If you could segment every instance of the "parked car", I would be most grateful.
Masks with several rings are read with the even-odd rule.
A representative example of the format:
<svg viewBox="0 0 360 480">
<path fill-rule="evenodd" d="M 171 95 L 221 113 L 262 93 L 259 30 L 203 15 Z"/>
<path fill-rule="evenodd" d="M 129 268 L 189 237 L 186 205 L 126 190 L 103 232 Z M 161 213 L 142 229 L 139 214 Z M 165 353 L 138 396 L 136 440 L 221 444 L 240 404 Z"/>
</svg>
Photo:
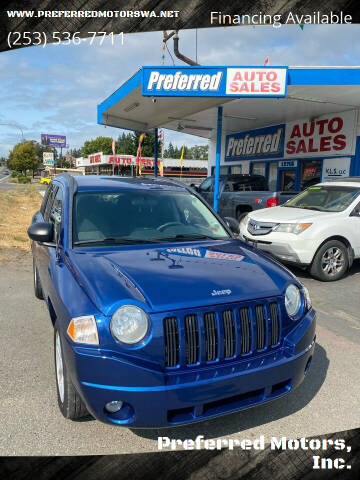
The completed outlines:
<svg viewBox="0 0 360 480">
<path fill-rule="evenodd" d="M 89 414 L 104 422 L 131 427 L 164 427 L 199 421 L 266 402 L 287 394 L 300 384 L 309 370 L 315 343 L 315 315 L 308 292 L 295 276 L 273 259 L 236 238 L 230 228 L 231 220 L 224 221 L 190 188 L 173 181 L 139 178 L 60 175 L 53 179 L 28 230 L 32 243 L 35 296 L 45 300 L 54 329 L 55 376 L 60 410 L 66 418 L 75 420 Z"/>
<path fill-rule="evenodd" d="M 294 264 L 304 268 L 308 268 L 313 277 L 323 281 L 334 281 L 342 278 L 351 266 L 355 258 L 360 258 L 360 177 L 351 177 L 320 183 L 309 188 L 281 206 L 268 210 L 263 209 L 256 212 L 252 212 L 241 221 L 240 228 L 240 235 L 246 242 L 274 255 L 285 263 Z"/>
<path fill-rule="evenodd" d="M 238 175 L 224 175 L 220 176 L 219 191 L 219 199 L 218 210 L 220 215 L 234 217 L 240 222 L 248 213 L 259 209 L 277 206 L 284 203 L 295 195 L 295 193 L 270 191 L 264 176 L 258 175 L 236 174 Z M 213 205 L 214 195 L 214 175 L 204 180 L 200 186 L 194 189 L 211 205 Z"/>
<path fill-rule="evenodd" d="M 40 184 L 44 184 L 49 185 L 51 181 L 51 178 L 49 177 L 41 177 L 40 182 Z"/>
</svg>

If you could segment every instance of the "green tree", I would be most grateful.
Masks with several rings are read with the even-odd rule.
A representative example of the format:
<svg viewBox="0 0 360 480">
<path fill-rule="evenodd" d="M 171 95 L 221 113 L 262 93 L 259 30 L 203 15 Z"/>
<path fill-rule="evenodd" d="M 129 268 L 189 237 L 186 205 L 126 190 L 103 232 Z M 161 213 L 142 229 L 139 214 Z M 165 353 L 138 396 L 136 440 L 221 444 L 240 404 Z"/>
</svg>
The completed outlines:
<svg viewBox="0 0 360 480">
<path fill-rule="evenodd" d="M 142 156 L 145 157 L 154 157 L 155 147 L 155 139 L 154 135 L 152 135 L 146 134 L 145 138 L 143 139 L 142 146 Z M 136 155 L 138 147 L 139 142 L 139 138 L 141 134 L 140 132 L 135 132 L 132 134 L 133 150 L 133 155 Z M 158 154 L 160 157 L 160 146 L 159 144 Z"/>
<path fill-rule="evenodd" d="M 181 154 L 181 146 L 180 148 L 173 145 L 171 141 L 166 148 L 164 150 L 164 157 L 167 158 L 180 158 Z"/>
<path fill-rule="evenodd" d="M 41 160 L 37 153 L 36 147 L 32 141 L 26 141 L 26 142 L 18 144 L 14 146 L 13 150 L 10 151 L 9 158 L 7 163 L 9 168 L 16 171 L 26 173 L 26 170 L 31 170 L 33 171 L 38 168 L 38 167 L 41 162 Z"/>
<path fill-rule="evenodd" d="M 131 133 L 122 133 L 122 135 L 118 137 L 118 139 L 116 143 L 116 152 L 117 154 L 121 154 L 136 155 L 137 146 L 135 147 L 135 138 L 133 134 Z"/>
<path fill-rule="evenodd" d="M 196 145 L 190 148 L 190 158 L 195 159 L 203 160 L 207 160 L 208 158 L 208 149 L 209 149 L 208 145 Z"/>
<path fill-rule="evenodd" d="M 69 154 L 73 157 L 78 158 L 82 156 L 81 148 L 71 148 L 73 149 L 69 149 Z"/>
<path fill-rule="evenodd" d="M 112 146 L 113 138 L 109 137 L 100 136 L 94 139 L 85 141 L 84 145 L 81 149 L 81 156 L 87 156 L 96 153 L 101 152 L 105 155 L 112 154 Z"/>
</svg>

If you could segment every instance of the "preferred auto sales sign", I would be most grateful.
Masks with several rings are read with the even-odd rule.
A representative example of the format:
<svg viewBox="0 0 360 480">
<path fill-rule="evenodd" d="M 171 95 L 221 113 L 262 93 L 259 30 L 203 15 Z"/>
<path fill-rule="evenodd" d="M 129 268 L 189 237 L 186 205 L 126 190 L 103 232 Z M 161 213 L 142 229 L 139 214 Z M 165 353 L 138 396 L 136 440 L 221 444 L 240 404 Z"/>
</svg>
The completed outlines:
<svg viewBox="0 0 360 480">
<path fill-rule="evenodd" d="M 285 131 L 284 157 L 290 158 L 309 157 L 323 157 L 329 155 L 353 155 L 355 151 L 355 145 L 357 118 L 357 112 L 354 110 L 344 112 L 329 114 L 313 119 L 299 120 L 287 123 Z"/>
<path fill-rule="evenodd" d="M 191 67 L 147 67 L 142 67 L 142 96 L 168 96 L 221 97 L 286 97 L 288 67 L 203 67 L 199 66 Z"/>
</svg>

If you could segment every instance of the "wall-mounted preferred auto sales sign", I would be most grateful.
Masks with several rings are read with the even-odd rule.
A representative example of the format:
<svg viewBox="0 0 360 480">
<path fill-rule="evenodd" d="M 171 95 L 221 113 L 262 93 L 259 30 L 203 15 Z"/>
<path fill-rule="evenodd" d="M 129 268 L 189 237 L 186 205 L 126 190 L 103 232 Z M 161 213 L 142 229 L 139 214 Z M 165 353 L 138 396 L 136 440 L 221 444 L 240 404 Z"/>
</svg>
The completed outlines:
<svg viewBox="0 0 360 480">
<path fill-rule="evenodd" d="M 233 67 L 143 67 L 142 96 L 168 96 L 219 97 L 286 97 L 287 83 L 287 67 Z"/>
</svg>

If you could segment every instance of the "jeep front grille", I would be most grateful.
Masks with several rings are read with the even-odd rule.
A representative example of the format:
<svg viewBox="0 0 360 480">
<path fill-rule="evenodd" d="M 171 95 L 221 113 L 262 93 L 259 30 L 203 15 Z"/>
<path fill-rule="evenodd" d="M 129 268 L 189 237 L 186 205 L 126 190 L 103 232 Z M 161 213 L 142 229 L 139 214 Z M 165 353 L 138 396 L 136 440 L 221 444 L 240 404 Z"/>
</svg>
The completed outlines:
<svg viewBox="0 0 360 480">
<path fill-rule="evenodd" d="M 199 344 L 199 335 L 197 323 L 198 321 L 197 317 L 194 313 L 189 315 L 185 316 L 185 322 L 186 344 L 186 360 L 187 364 L 194 364 L 198 362 Z"/>
<path fill-rule="evenodd" d="M 251 342 L 252 332 L 250 314 L 250 310 L 247 306 L 239 309 L 240 320 L 241 324 L 240 325 L 242 335 L 241 336 L 241 351 L 240 349 L 241 354 L 246 354 L 250 352 L 251 346 Z"/>
<path fill-rule="evenodd" d="M 224 358 L 229 358 L 234 356 L 235 352 L 235 329 L 233 311 L 231 310 L 225 310 L 222 314 L 223 323 L 224 337 L 224 342 L 223 340 L 224 348 Z"/>
<path fill-rule="evenodd" d="M 250 305 L 231 305 L 231 307 L 224 307 L 218 306 L 207 311 L 200 310 L 193 313 L 175 316 L 169 316 L 164 319 L 165 363 L 166 367 L 174 367 L 178 365 L 192 365 L 236 358 L 240 358 L 246 355 L 252 355 L 279 345 L 281 328 L 281 319 L 279 305 L 279 300 L 272 300 Z"/>
<path fill-rule="evenodd" d="M 204 314 L 205 337 L 206 345 L 206 361 L 212 361 L 216 360 L 217 356 L 218 346 L 218 340 L 217 321 L 215 312 L 208 312 Z"/>
<path fill-rule="evenodd" d="M 165 347 L 165 360 L 167 366 L 175 366 L 178 364 L 179 342 L 177 321 L 177 317 L 169 317 L 164 319 L 164 325 Z"/>
</svg>

